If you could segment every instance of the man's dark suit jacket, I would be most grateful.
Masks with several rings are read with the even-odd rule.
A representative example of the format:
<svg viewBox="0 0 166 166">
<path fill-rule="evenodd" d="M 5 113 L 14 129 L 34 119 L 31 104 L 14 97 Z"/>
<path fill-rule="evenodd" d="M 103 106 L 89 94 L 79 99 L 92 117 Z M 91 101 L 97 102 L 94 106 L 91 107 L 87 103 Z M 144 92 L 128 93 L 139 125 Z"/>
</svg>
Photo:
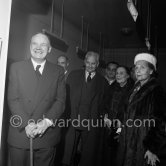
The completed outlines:
<svg viewBox="0 0 166 166">
<path fill-rule="evenodd" d="M 26 135 L 25 131 L 25 127 L 27 126 L 30 119 L 36 122 L 40 119 L 47 118 L 54 121 L 52 122 L 55 124 L 57 119 L 60 117 L 64 110 L 65 96 L 66 94 L 63 68 L 60 67 L 47 61 L 46 61 L 44 69 L 41 77 L 38 81 L 31 59 L 26 61 L 16 62 L 11 65 L 9 78 L 8 97 L 8 102 L 9 106 L 12 116 L 17 115 L 21 117 L 22 121 L 21 125 L 18 127 L 14 127 L 10 124 L 9 128 L 8 139 L 8 143 L 12 146 L 20 148 L 29 148 L 29 139 Z M 57 144 L 59 140 L 60 136 L 60 128 L 56 127 L 51 127 L 44 133 L 42 137 L 38 137 L 34 139 L 34 149 L 51 147 Z"/>
<path fill-rule="evenodd" d="M 67 84 L 69 87 L 69 97 L 69 101 L 71 101 L 67 104 L 67 108 L 71 113 L 71 119 L 78 119 L 78 112 L 80 101 L 80 100 L 82 93 L 82 89 L 83 85 L 85 82 L 85 70 L 79 69 L 81 70 L 76 70 L 71 72 L 68 77 L 67 80 Z M 94 120 L 92 125 L 96 124 L 95 120 L 100 119 L 100 115 L 103 115 L 104 110 L 103 110 L 102 106 L 106 89 L 107 89 L 108 84 L 105 79 L 105 78 L 101 76 L 97 71 L 96 74 L 93 79 L 95 79 L 91 92 L 88 98 L 90 101 L 90 109 L 88 106 L 87 108 L 89 111 L 89 118 Z M 97 127 L 92 127 L 91 125 L 90 130 L 87 139 L 86 143 L 82 146 L 84 146 L 82 154 L 82 160 L 84 160 L 84 161 L 84 165 L 90 166 L 88 165 L 92 166 L 96 160 L 97 154 L 99 150 L 99 145 L 98 143 L 100 135 L 99 131 Z M 72 152 L 74 144 L 74 140 L 75 136 L 74 129 L 72 126 L 70 126 L 66 136 L 65 150 L 64 151 L 63 163 L 68 164 L 70 164 L 71 160 Z M 83 163 L 80 163 L 81 166 Z"/>
</svg>

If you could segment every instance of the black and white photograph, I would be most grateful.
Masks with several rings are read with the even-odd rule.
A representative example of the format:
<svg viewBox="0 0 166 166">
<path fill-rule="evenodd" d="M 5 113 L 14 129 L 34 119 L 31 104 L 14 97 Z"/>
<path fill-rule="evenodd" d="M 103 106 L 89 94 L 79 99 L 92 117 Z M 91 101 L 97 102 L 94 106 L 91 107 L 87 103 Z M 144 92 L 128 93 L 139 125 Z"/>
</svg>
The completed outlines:
<svg viewBox="0 0 166 166">
<path fill-rule="evenodd" d="M 0 120 L 0 166 L 166 166 L 166 40 L 166 1 L 162 0 L 0 0 Z"/>
</svg>

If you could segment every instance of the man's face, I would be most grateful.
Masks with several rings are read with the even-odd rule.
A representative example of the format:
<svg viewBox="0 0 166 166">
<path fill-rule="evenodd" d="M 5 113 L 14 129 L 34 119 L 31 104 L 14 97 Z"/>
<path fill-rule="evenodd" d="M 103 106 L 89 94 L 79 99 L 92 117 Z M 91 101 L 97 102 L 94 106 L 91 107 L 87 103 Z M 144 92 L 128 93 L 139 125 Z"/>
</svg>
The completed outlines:
<svg viewBox="0 0 166 166">
<path fill-rule="evenodd" d="M 85 60 L 84 62 L 85 64 L 85 70 L 88 72 L 94 72 L 98 66 L 98 64 L 99 64 L 97 59 L 96 56 L 90 55 L 92 56 L 88 56 Z"/>
<path fill-rule="evenodd" d="M 111 80 L 111 79 L 114 80 L 115 78 L 117 66 L 118 65 L 110 63 L 106 69 L 106 74 L 107 78 Z"/>
<path fill-rule="evenodd" d="M 61 56 L 62 57 L 59 57 L 57 61 L 58 61 L 58 65 L 62 66 L 66 71 L 66 69 L 68 65 L 68 63 L 65 57 Z"/>
<path fill-rule="evenodd" d="M 31 55 L 33 59 L 38 60 L 44 60 L 46 56 L 51 50 L 51 48 L 49 40 L 50 39 L 46 38 L 48 37 L 42 34 L 38 34 L 34 36 L 33 36 L 31 40 L 30 49 Z"/>
</svg>

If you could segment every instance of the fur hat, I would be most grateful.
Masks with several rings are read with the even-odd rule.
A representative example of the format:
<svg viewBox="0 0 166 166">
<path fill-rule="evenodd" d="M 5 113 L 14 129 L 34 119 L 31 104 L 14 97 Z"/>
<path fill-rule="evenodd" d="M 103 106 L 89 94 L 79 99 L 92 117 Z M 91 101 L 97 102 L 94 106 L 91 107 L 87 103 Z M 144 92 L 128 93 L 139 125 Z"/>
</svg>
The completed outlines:
<svg viewBox="0 0 166 166">
<path fill-rule="evenodd" d="M 134 64 L 136 64 L 136 62 L 142 60 L 146 61 L 150 63 L 154 66 L 154 67 L 156 71 L 156 66 L 157 60 L 155 56 L 151 54 L 147 53 L 140 53 L 136 55 L 134 59 Z"/>
</svg>

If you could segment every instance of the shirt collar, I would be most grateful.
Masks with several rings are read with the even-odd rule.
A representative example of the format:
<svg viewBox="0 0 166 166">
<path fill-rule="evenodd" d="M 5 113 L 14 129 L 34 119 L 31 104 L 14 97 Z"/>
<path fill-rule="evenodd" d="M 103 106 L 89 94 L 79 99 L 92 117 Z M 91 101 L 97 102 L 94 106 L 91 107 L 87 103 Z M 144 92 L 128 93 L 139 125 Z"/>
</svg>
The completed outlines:
<svg viewBox="0 0 166 166">
<path fill-rule="evenodd" d="M 112 80 L 109 80 L 105 75 L 105 77 L 109 84 L 110 86 L 115 80 L 116 79 Z"/>
<path fill-rule="evenodd" d="M 85 73 L 86 81 L 89 74 L 89 72 L 85 70 Z M 91 78 L 93 78 L 95 76 L 96 72 L 94 71 L 95 72 L 91 72 Z"/>
<path fill-rule="evenodd" d="M 31 58 L 32 63 L 34 68 L 35 71 L 36 69 L 37 64 L 38 65 L 42 65 L 41 66 L 39 69 L 40 73 L 42 74 L 46 61 L 46 60 L 41 63 L 40 64 L 33 60 L 33 58 Z"/>
<path fill-rule="evenodd" d="M 68 72 L 66 69 L 64 73 L 66 75 Z"/>
</svg>

